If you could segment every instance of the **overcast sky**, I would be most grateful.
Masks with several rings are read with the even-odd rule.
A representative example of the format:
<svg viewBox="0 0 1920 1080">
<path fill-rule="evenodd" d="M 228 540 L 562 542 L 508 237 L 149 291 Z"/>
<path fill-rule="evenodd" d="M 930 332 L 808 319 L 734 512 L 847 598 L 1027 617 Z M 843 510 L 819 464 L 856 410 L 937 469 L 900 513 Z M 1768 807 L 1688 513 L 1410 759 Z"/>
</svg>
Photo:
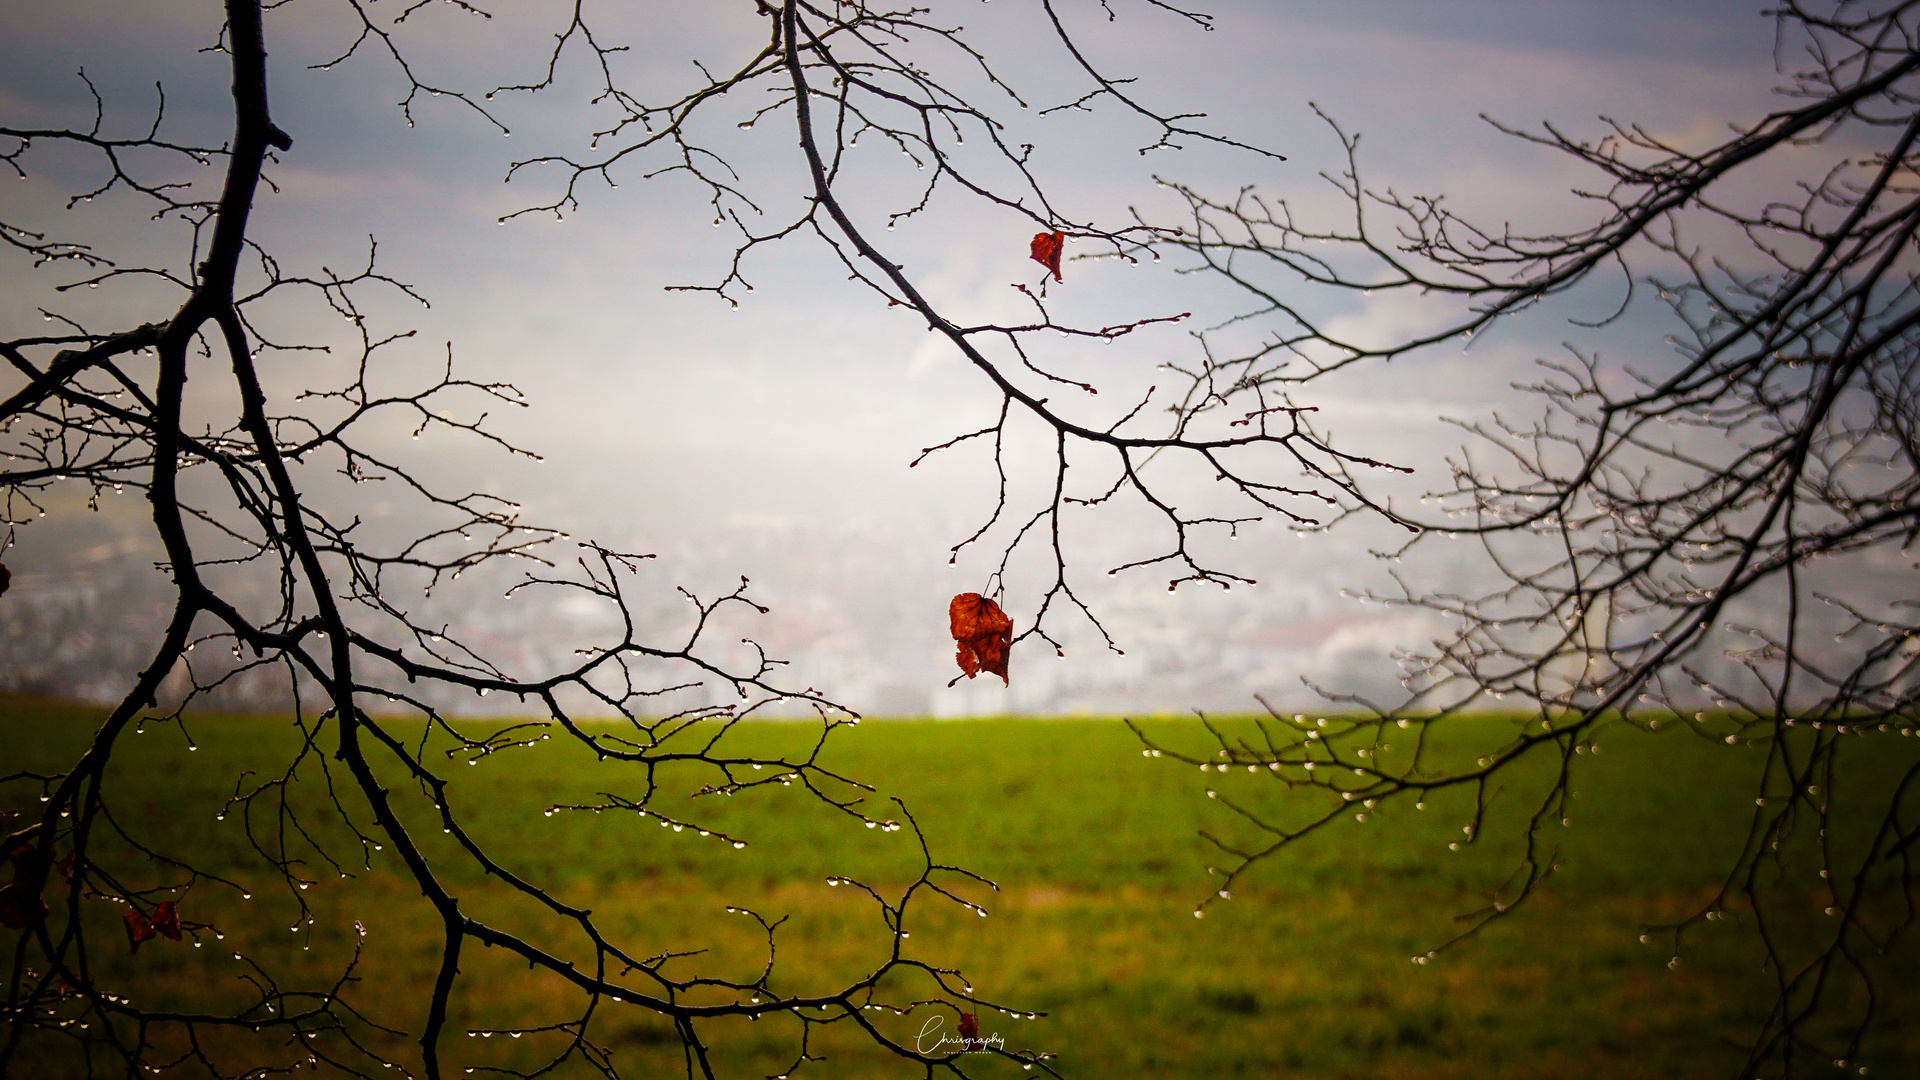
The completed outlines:
<svg viewBox="0 0 1920 1080">
<path fill-rule="evenodd" d="M 567 217 L 497 218 L 553 196 L 547 174 L 500 183 L 513 159 L 585 149 L 594 121 L 585 54 L 568 53 L 552 92 L 497 103 L 512 138 L 448 97 L 416 100 L 411 127 L 394 104 L 406 91 L 391 60 L 371 52 L 321 72 L 353 36 L 337 4 L 300 0 L 268 18 L 274 119 L 294 137 L 256 211 L 254 235 L 289 267 L 356 267 L 377 236 L 382 266 L 433 304 L 379 307 L 390 328 L 420 333 L 394 360 L 431 368 L 447 346 L 468 375 L 515 382 L 532 405 L 495 414 L 500 431 L 546 458 L 532 466 L 443 435 L 410 444 L 427 472 L 522 500 L 535 520 L 663 556 L 663 578 L 709 586 L 745 572 L 780 612 L 830 629 L 791 637 L 808 669 L 869 706 L 915 710 L 1231 707 L 1256 692 L 1294 694 L 1300 675 L 1351 674 L 1433 629 L 1341 602 L 1339 589 L 1378 580 L 1363 534 L 1296 539 L 1284 529 L 1254 530 L 1224 556 L 1268 590 L 1232 603 L 1165 596 L 1164 575 L 1105 584 L 1102 565 L 1084 568 L 1130 656 L 1118 665 L 1077 633 L 1073 655 L 1026 696 L 945 696 L 944 596 L 982 585 L 984 557 L 947 569 L 947 551 L 987 509 L 993 471 L 980 455 L 960 454 L 908 471 L 919 449 L 979 425 L 998 405 L 991 387 L 912 319 L 851 285 L 819 242 L 798 236 L 746 263 L 755 291 L 736 310 L 709 295 L 665 290 L 719 279 L 733 248 L 694 184 L 624 172 L 617 190 L 590 185 Z M 1361 0 L 1339 3 L 1211 3 L 1213 33 L 1134 0 L 1059 4 L 1088 55 L 1162 112 L 1206 112 L 1209 131 L 1286 154 L 1286 163 L 1226 149 L 1136 154 L 1146 129 L 1109 106 L 1042 120 L 1038 109 L 1086 92 L 1028 0 L 933 2 L 934 20 L 958 24 L 1035 109 L 1010 115 L 1042 181 L 1073 219 L 1175 211 L 1155 175 L 1225 194 L 1247 183 L 1334 214 L 1321 173 L 1342 168 L 1338 145 L 1309 102 L 1359 133 L 1370 185 L 1449 196 L 1462 211 L 1537 227 L 1585 220 L 1570 187 L 1592 183 L 1553 155 L 1495 133 L 1479 117 L 1598 135 L 1603 114 L 1697 145 L 1774 106 L 1773 29 L 1755 2 Z M 219 142 L 228 123 L 224 58 L 196 51 L 216 37 L 217 3 L 0 0 L 0 113 L 19 126 L 81 123 L 90 110 L 82 66 L 107 101 L 106 130 L 126 135 L 150 124 L 158 79 L 167 87 L 166 134 Z M 1440 454 L 1458 439 L 1437 418 L 1480 416 L 1573 331 L 1548 316 L 1475 344 L 1330 384 L 1307 395 L 1342 435 L 1441 482 Z M 1011 282 L 1037 280 L 1021 218 L 951 198 L 886 238 L 927 296 L 963 319 L 1021 312 Z M 624 75 L 660 97 L 699 85 L 694 60 L 726 70 L 758 46 L 765 30 L 751 3 L 589 3 L 603 41 L 630 44 Z M 516 3 L 487 22 L 435 3 L 412 18 L 400 40 L 422 80 L 476 92 L 537 77 L 563 5 Z M 66 213 L 54 197 L 92 183 L 80 158 L 40 151 L 29 180 L 0 186 L 6 220 L 83 235 L 177 265 L 184 262 L 179 230 L 133 228 L 143 211 L 124 194 Z M 1236 309 L 1219 285 L 1152 266 L 1072 263 L 1053 295 L 1068 318 L 1195 311 L 1199 322 Z M 51 294 L 72 267 L 30 270 L 17 258 L 0 263 L 0 316 L 19 327 L 40 308 L 129 324 L 165 317 L 178 297 L 137 285 Z M 710 131 L 773 217 L 799 207 L 797 148 L 788 130 L 739 132 L 746 101 L 725 103 Z M 1192 352 L 1185 329 L 1169 327 L 1102 350 L 1097 373 L 1123 382 Z M 1331 297 L 1304 301 L 1366 333 L 1387 335 L 1435 317 L 1434 309 Z M 866 225 L 912 202 L 899 161 L 855 162 L 871 171 Z M 1659 329 L 1643 320 L 1605 340 L 1609 347 L 1660 355 Z M 1082 543 L 1121 548 L 1135 518 L 1091 519 Z M 315 362 L 296 353 L 269 361 L 281 389 L 311 381 Z M 7 561 L 51 576 L 62 552 L 33 550 L 31 530 Z M 320 336 L 338 331 L 290 311 L 287 325 Z"/>
</svg>

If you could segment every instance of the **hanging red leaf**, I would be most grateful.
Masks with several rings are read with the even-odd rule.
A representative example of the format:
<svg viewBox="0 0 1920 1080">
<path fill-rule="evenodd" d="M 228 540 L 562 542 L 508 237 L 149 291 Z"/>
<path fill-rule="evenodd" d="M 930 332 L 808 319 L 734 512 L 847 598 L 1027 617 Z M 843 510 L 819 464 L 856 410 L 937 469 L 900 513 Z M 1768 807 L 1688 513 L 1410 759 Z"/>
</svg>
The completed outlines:
<svg viewBox="0 0 1920 1080">
<path fill-rule="evenodd" d="M 42 852 L 35 844 L 24 844 L 15 848 L 9 856 L 15 867 L 14 882 L 0 888 L 0 925 L 17 930 L 36 924 L 47 915 L 48 909 L 37 888 L 29 887 L 29 879 L 37 876 L 44 880 L 45 861 L 50 858 L 50 853 Z"/>
<path fill-rule="evenodd" d="M 158 933 L 172 941 L 180 941 L 182 937 L 177 910 L 177 902 L 172 900 L 158 903 L 151 921 Z"/>
<path fill-rule="evenodd" d="M 0 924 L 10 929 L 19 930 L 38 923 L 47 914 L 48 908 L 44 901 L 23 883 L 17 881 L 0 888 Z"/>
<path fill-rule="evenodd" d="M 1056 281 L 1062 281 L 1061 272 L 1061 260 L 1064 246 L 1065 234 L 1058 231 L 1036 233 L 1031 242 L 1031 258 L 1040 263 L 1051 271 Z"/>
<path fill-rule="evenodd" d="M 959 1020 L 958 1032 L 969 1048 L 978 1040 L 979 1027 L 977 1015 L 972 1013 L 962 1013 Z"/>
<path fill-rule="evenodd" d="M 139 947 L 143 942 L 154 938 L 157 934 L 156 928 L 146 915 L 136 909 L 127 911 L 123 916 L 130 944 L 130 954 L 137 953 Z"/>
<path fill-rule="evenodd" d="M 966 678 L 972 678 L 982 671 L 1001 676 L 1004 683 L 1008 683 L 1008 657 L 1011 641 L 1012 621 L 994 601 L 977 593 L 964 593 L 955 596 L 950 603 L 951 632 L 957 644 L 956 660 Z"/>
<path fill-rule="evenodd" d="M 43 877 L 45 868 L 51 860 L 51 853 L 42 851 L 36 844 L 29 843 L 18 846 L 9 854 L 15 868 L 15 881 L 20 882 L 29 877 L 37 869 Z"/>
<path fill-rule="evenodd" d="M 71 882 L 75 871 L 77 852 L 71 853 L 57 861 L 56 865 L 64 879 Z"/>
</svg>

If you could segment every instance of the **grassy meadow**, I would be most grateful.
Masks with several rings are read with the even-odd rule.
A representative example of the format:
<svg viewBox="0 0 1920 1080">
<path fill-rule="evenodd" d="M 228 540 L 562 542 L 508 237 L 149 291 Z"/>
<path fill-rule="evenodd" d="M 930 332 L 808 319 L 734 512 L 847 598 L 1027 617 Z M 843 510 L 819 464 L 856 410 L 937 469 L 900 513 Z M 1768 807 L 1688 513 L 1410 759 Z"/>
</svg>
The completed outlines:
<svg viewBox="0 0 1920 1080">
<path fill-rule="evenodd" d="M 1458 852 L 1465 796 L 1435 795 L 1423 810 L 1391 802 L 1273 857 L 1197 920 L 1193 908 L 1215 888 L 1206 867 L 1227 862 L 1197 832 L 1249 839 L 1253 831 L 1205 794 L 1211 786 L 1258 807 L 1286 805 L 1267 775 L 1221 775 L 1150 756 L 1118 719 L 872 720 L 834 735 L 821 762 L 906 801 L 938 862 L 961 865 L 997 882 L 998 892 L 945 874 L 935 880 L 990 911 L 989 918 L 925 895 L 908 908 L 906 953 L 963 970 L 981 995 L 1042 1018 L 982 1015 L 981 1034 L 1052 1054 L 1066 1077 L 1530 1078 L 1734 1076 L 1772 991 L 1745 912 L 1689 930 L 1677 967 L 1669 940 L 1640 943 L 1641 928 L 1696 912 L 1742 837 L 1761 753 L 1675 732 L 1607 731 L 1582 766 L 1569 827 L 1554 829 L 1562 869 L 1527 906 L 1423 966 L 1408 960 L 1444 941 L 1513 865 L 1515 840 L 1502 825 L 1525 804 L 1526 774 L 1495 795 L 1493 824 Z M 453 809 L 500 863 L 592 912 L 634 954 L 702 949 L 667 970 L 751 980 L 766 961 L 766 934 L 729 904 L 778 920 L 776 992 L 817 992 L 878 965 L 891 941 L 871 899 L 825 880 L 844 875 L 892 892 L 916 878 L 922 862 L 913 831 L 869 829 L 791 787 L 691 800 L 685 795 L 715 778 L 698 764 L 658 771 L 655 809 L 749 841 L 744 848 L 617 811 L 542 813 L 548 806 L 641 795 L 647 776 L 559 739 L 466 764 L 447 758 Z M 265 971 L 287 988 L 337 978 L 363 924 L 365 952 L 347 996 L 364 1014 L 416 1029 L 438 959 L 436 918 L 387 851 L 363 850 L 323 808 L 325 754 L 309 753 L 287 789 L 290 818 L 268 797 L 217 821 L 228 795 L 282 774 L 300 744 L 287 718 L 203 716 L 129 735 L 111 768 L 114 818 L 149 847 L 235 883 L 201 880 L 179 898 L 183 920 L 215 924 L 225 938 L 97 953 L 101 975 L 149 1007 L 245 993 L 245 977 Z M 504 1032 L 568 1019 L 579 998 L 472 944 L 445 1052 L 454 1069 L 535 1066 L 554 1036 Z M 458 858 L 414 787 L 396 775 L 390 785 L 466 908 L 565 956 L 586 955 L 577 937 Z M 40 701 L 0 698 L 0 741 L 9 774 L 57 769 L 91 735 L 98 713 Z M 706 1025 L 722 1075 L 759 1078 L 790 1071 L 801 1021 L 774 1016 Z M 601 1009 L 592 1030 L 627 1076 L 672 1076 L 684 1071 L 679 1041 L 660 1017 L 628 1007 Z M 792 1072 L 795 1080 L 921 1075 L 838 1024 L 812 1027 L 813 1061 Z M 771 721 L 738 726 L 722 746 L 738 753 L 799 752 L 819 726 Z M 1874 964 L 1886 1016 L 1920 1016 L 1912 946 Z M 1920 1062 L 1920 1026 L 1883 1030 L 1859 1057 L 1881 1076 L 1909 1075 Z M 1920 739 L 1863 735 L 1855 764 L 1890 776 L 1920 754 Z M 284 850 L 315 883 L 296 891 L 262 870 L 245 837 L 249 828 L 271 850 Z M 120 847 L 111 864 L 137 887 L 185 881 L 182 874 Z M 1804 900 L 1804 926 L 1819 926 L 1825 883 L 1792 864 L 1777 887 Z M 80 1063 L 45 1041 L 27 1046 L 28 1076 L 82 1075 Z M 1512 726 L 1495 718 L 1461 723 L 1447 752 L 1468 755 Z M 1161 742 L 1204 748 L 1206 735 L 1192 719 L 1141 722 Z M 909 1043 L 931 1012 L 870 1015 L 879 1028 Z M 38 784 L 16 779 L 0 790 L 0 810 L 31 807 Z M 935 996 L 930 984 L 901 976 L 881 996 L 897 1003 Z M 122 940 L 112 905 L 92 904 L 102 943 Z M 974 1057 L 971 1076 L 1025 1076 L 1017 1064 Z M 367 1030 L 360 1036 L 405 1054 L 406 1039 Z"/>
</svg>

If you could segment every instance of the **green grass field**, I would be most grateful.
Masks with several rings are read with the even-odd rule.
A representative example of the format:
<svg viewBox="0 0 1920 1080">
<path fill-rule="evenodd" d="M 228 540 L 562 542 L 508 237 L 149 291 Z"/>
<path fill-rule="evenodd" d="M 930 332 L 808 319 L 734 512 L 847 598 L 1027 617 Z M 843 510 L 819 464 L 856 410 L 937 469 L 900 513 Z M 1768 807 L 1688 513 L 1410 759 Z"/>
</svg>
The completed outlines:
<svg viewBox="0 0 1920 1080">
<path fill-rule="evenodd" d="M 1008 1047 L 1047 1050 L 1067 1077 L 1701 1077 L 1734 1075 L 1771 994 L 1747 915 L 1691 931 L 1678 967 L 1666 943 L 1640 944 L 1641 927 L 1696 911 L 1741 838 L 1759 752 L 1674 733 L 1607 732 L 1579 780 L 1571 826 L 1556 830 L 1563 870 L 1532 903 L 1423 967 L 1408 960 L 1443 941 L 1512 865 L 1514 839 L 1497 822 L 1458 853 L 1465 803 L 1443 794 L 1421 809 L 1388 803 L 1363 823 L 1350 819 L 1269 861 L 1199 920 L 1191 912 L 1212 889 L 1206 866 L 1225 862 L 1196 832 L 1249 833 L 1204 792 L 1212 785 L 1256 805 L 1280 806 L 1281 791 L 1263 775 L 1221 777 L 1143 754 L 1118 719 L 871 721 L 834 735 L 824 763 L 907 801 L 938 861 L 963 865 L 1001 886 L 956 885 L 992 915 L 919 900 L 908 914 L 912 955 L 962 968 L 982 994 L 1045 1018 L 981 1017 Z M 812 802 L 798 787 L 691 801 L 683 796 L 711 778 L 696 767 L 662 771 L 656 808 L 750 840 L 746 849 L 616 812 L 541 814 L 548 805 L 639 793 L 643 777 L 557 740 L 453 768 L 452 805 L 501 863 L 590 909 L 636 953 L 703 949 L 670 969 L 750 979 L 765 959 L 764 935 L 729 904 L 781 919 L 775 989 L 814 992 L 877 964 L 889 941 L 869 899 L 825 879 L 850 876 L 887 890 L 913 880 L 920 862 L 912 832 L 872 830 Z M 204 880 L 180 898 L 182 918 L 217 924 L 227 937 L 200 949 L 162 941 L 96 961 L 134 999 L 150 1006 L 238 990 L 251 962 L 291 985 L 337 974 L 360 920 L 368 950 L 349 998 L 364 1012 L 415 1029 L 437 959 L 434 916 L 385 851 L 369 858 L 314 813 L 324 780 L 316 759 L 303 764 L 290 801 L 352 877 L 341 878 L 292 840 L 317 884 L 295 892 L 255 865 L 240 816 L 215 817 L 245 770 L 283 769 L 296 744 L 289 720 L 206 716 L 129 737 L 113 768 L 114 816 L 157 851 L 182 854 L 254 891 L 252 900 Z M 454 1019 L 457 1029 L 529 1026 L 565 1019 L 578 999 L 474 947 Z M 96 713 L 40 702 L 0 699 L 0 736 L 9 772 L 55 769 L 90 735 Z M 597 1017 L 594 1029 L 630 1076 L 669 1076 L 682 1071 L 680 1045 L 664 1020 L 630 1008 Z M 790 1067 L 799 1021 L 773 1017 L 708 1027 L 724 1075 L 759 1078 Z M 455 858 L 446 872 L 468 909 L 569 952 L 579 942 Z M 849 1037 L 844 1023 L 815 1033 L 816 1055 L 795 1077 L 919 1076 L 917 1069 Z M 454 1069 L 534 1063 L 543 1036 L 449 1039 Z M 1911 1075 L 1920 1062 L 1920 1023 L 1883 1030 L 1861 1056 L 1881 1076 Z M 1920 1017 L 1910 945 L 1878 964 L 1886 1016 Z M 764 721 L 727 736 L 736 751 L 797 749 L 818 726 Z M 1863 737 L 1860 765 L 1888 776 L 1920 753 L 1919 739 Z M 50 1044 L 32 1046 L 26 1075 L 63 1076 L 79 1068 Z M 1824 903 L 1817 878 L 1791 869 L 1781 888 L 1805 893 L 1808 926 Z M 1158 740 L 1205 745 L 1193 720 L 1146 722 Z M 117 864 L 144 886 L 180 876 L 125 851 Z M 1511 729 L 1491 718 L 1455 730 L 1456 753 Z M 15 782 L 0 793 L 4 808 L 27 809 L 38 786 Z M 908 1042 L 928 1014 L 874 1021 Z M 1521 805 L 1524 773 L 1495 799 L 1496 819 Z M 1022 1076 L 1018 1065 L 973 1059 L 970 1075 Z M 446 855 L 432 819 L 416 814 L 412 831 Z M 273 845 L 282 823 L 259 813 L 251 826 Z M 99 911 L 101 941 L 119 940 L 114 909 Z M 904 980 L 887 995 L 898 1002 L 932 995 Z"/>
</svg>

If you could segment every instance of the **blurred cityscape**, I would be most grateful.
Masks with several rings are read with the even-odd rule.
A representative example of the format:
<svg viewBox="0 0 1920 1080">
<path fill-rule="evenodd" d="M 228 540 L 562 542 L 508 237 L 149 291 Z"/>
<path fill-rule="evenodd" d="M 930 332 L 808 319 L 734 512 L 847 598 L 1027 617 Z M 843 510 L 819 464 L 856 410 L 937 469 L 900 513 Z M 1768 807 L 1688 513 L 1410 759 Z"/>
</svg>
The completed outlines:
<svg viewBox="0 0 1920 1080">
<path fill-rule="evenodd" d="M 708 599 L 731 590 L 744 573 L 764 616 L 737 606 L 705 636 L 707 655 L 742 663 L 747 636 L 787 665 L 774 680 L 788 689 L 812 688 L 862 714 L 912 716 L 1023 714 L 1131 714 L 1258 709 L 1257 694 L 1278 708 L 1306 708 L 1319 699 L 1304 682 L 1389 700 L 1398 688 L 1394 650 L 1420 645 L 1445 630 L 1431 615 L 1361 603 L 1341 591 L 1381 580 L 1376 560 L 1337 534 L 1302 537 L 1280 528 L 1243 528 L 1231 569 L 1259 579 L 1258 588 L 1188 585 L 1170 594 L 1166 575 L 1138 569 L 1109 579 L 1098 551 L 1084 552 L 1073 582 L 1113 639 L 1109 649 L 1089 622 L 1069 609 L 1048 626 L 1064 647 L 1062 658 L 1036 637 L 1015 646 L 1009 686 L 989 677 L 947 684 L 956 675 L 946 605 L 953 593 L 982 588 L 945 563 L 953 535 L 896 521 L 817 524 L 742 513 L 705 533 L 658 548 L 607 542 L 616 549 L 652 553 L 629 582 L 627 597 L 642 641 L 665 646 L 684 642 L 692 612 L 679 586 Z M 146 501 L 125 496 L 95 512 L 59 512 L 27 529 L 6 558 L 16 575 L 0 609 L 0 676 L 10 688 L 99 701 L 115 700 L 147 661 L 167 617 L 170 591 L 142 516 Z M 618 639 L 620 620 L 613 604 L 575 589 L 543 587 L 502 594 L 525 573 L 523 561 L 467 576 L 410 606 L 417 624 L 439 628 L 515 676 L 536 677 L 578 662 L 578 648 Z M 288 704 L 285 673 L 264 669 L 233 677 L 207 703 L 230 708 L 280 708 Z M 265 568 L 227 571 L 241 595 L 277 604 L 278 580 Z M 200 683 L 244 663 L 228 642 L 192 656 Z M 429 694 L 435 706 L 464 712 L 513 710 L 518 703 Z M 1021 631 L 1033 600 L 1014 589 L 1007 603 Z M 558 563 L 583 553 L 571 543 L 557 543 L 548 555 Z M 189 685 L 180 671 L 168 686 L 177 695 Z"/>
</svg>

